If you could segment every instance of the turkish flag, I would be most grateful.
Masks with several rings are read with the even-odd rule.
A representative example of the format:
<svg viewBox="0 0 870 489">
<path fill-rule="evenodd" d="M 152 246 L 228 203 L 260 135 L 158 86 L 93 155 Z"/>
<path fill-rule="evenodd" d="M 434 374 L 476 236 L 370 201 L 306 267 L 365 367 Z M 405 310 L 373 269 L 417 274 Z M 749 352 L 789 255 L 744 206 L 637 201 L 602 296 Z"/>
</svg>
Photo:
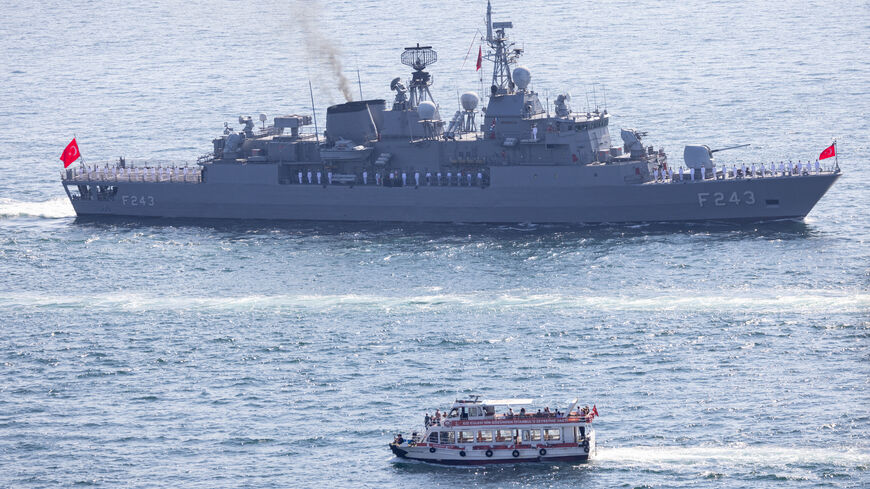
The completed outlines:
<svg viewBox="0 0 870 489">
<path fill-rule="evenodd" d="M 592 412 L 593 415 L 595 416 L 599 416 L 597 409 L 595 405 L 593 405 Z"/>
<path fill-rule="evenodd" d="M 819 160 L 821 160 L 836 156 L 836 151 L 834 143 L 830 146 L 822 151 L 819 157 Z"/>
<path fill-rule="evenodd" d="M 66 168 L 81 156 L 77 143 L 74 137 L 71 142 L 67 145 L 59 159 L 64 162 L 64 168 Z"/>
<path fill-rule="evenodd" d="M 482 48 L 483 47 L 479 46 L 479 51 L 476 64 L 476 72 L 478 69 L 479 71 L 482 66 Z"/>
</svg>

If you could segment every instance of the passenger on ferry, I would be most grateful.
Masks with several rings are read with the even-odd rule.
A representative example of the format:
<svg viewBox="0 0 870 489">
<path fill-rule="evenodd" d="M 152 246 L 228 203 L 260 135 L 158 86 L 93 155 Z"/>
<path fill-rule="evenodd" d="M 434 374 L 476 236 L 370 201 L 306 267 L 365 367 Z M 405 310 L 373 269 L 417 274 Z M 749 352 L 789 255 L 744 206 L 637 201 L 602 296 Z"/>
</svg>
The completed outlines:
<svg viewBox="0 0 870 489">
<path fill-rule="evenodd" d="M 399 445 L 403 444 L 405 440 L 404 439 L 401 433 L 399 435 L 398 433 L 395 439 L 395 443 Z"/>
<path fill-rule="evenodd" d="M 434 423 L 439 426 L 441 425 L 442 414 L 441 414 L 440 410 L 436 409 Z"/>
<path fill-rule="evenodd" d="M 526 411 L 524 407 L 520 409 L 520 416 L 522 417 L 526 416 Z"/>
<path fill-rule="evenodd" d="M 543 411 L 545 416 L 549 416 L 550 415 L 550 411 L 548 406 L 546 406 Z"/>
<path fill-rule="evenodd" d="M 427 411 L 427 413 L 425 415 L 424 422 L 424 426 L 428 428 L 430 425 L 431 420 L 430 416 Z"/>
<path fill-rule="evenodd" d="M 508 417 L 512 418 L 514 417 L 514 413 L 512 409 L 513 408 L 509 408 L 509 410 L 507 414 Z"/>
<path fill-rule="evenodd" d="M 542 413 L 541 409 L 538 409 L 537 413 L 534 415 L 537 417 L 542 417 L 543 413 Z"/>
</svg>

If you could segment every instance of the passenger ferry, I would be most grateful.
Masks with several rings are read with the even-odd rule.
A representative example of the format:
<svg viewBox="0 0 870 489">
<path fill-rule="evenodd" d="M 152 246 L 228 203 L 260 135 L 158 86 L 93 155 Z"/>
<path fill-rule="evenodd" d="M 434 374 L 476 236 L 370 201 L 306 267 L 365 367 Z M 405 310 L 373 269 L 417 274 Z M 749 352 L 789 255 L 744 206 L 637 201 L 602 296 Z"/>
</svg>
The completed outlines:
<svg viewBox="0 0 870 489">
<path fill-rule="evenodd" d="M 573 399 L 565 412 L 527 409 L 533 403 L 531 399 L 480 400 L 478 395 L 470 399 L 456 400 L 445 416 L 426 417 L 428 424 L 422 433 L 414 432 L 407 439 L 399 433 L 389 445 L 392 452 L 400 458 L 450 465 L 475 465 L 497 463 L 546 462 L 556 461 L 585 462 L 595 453 L 595 433 L 591 424 L 597 413 L 597 408 L 579 408 L 577 399 Z"/>
</svg>

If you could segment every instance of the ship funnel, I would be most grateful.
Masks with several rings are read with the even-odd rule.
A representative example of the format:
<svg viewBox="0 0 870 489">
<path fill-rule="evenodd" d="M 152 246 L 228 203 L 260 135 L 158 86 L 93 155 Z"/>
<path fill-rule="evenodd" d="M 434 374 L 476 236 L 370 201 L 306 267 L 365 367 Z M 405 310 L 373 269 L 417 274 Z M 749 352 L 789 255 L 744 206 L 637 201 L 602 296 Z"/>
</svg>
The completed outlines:
<svg viewBox="0 0 870 489">
<path fill-rule="evenodd" d="M 351 140 L 358 144 L 362 144 L 377 139 L 378 131 L 369 104 L 376 110 L 378 106 L 383 111 L 384 100 L 372 100 L 370 101 L 357 101 L 331 106 L 327 110 L 327 118 L 326 129 L 328 138 L 332 143 L 342 138 Z"/>
</svg>

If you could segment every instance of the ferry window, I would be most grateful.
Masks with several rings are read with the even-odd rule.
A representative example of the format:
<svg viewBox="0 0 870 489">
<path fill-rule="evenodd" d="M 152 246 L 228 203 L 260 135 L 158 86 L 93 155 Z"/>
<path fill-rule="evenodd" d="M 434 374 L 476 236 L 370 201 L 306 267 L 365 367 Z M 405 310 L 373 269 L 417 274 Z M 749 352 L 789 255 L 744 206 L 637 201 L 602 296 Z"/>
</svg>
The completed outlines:
<svg viewBox="0 0 870 489">
<path fill-rule="evenodd" d="M 545 429 L 544 432 L 544 439 L 547 440 L 560 440 L 561 436 L 560 435 L 560 429 Z"/>
<path fill-rule="evenodd" d="M 478 434 L 478 442 L 492 442 L 493 440 L 492 431 L 479 431 Z"/>
<path fill-rule="evenodd" d="M 440 443 L 443 444 L 451 444 L 455 443 L 455 433 L 451 431 L 449 432 L 443 431 L 445 432 L 441 432 L 440 437 Z"/>
<path fill-rule="evenodd" d="M 512 430 L 497 430 L 496 441 L 500 442 L 511 441 L 512 441 Z"/>
<path fill-rule="evenodd" d="M 523 439 L 526 441 L 541 441 L 541 431 L 536 429 L 531 430 L 523 430 Z"/>
<path fill-rule="evenodd" d="M 472 407 L 469 409 L 470 415 L 471 416 L 479 416 L 478 408 L 476 407 Z"/>
<path fill-rule="evenodd" d="M 487 406 L 484 408 L 487 416 L 493 416 L 495 413 L 495 407 L 493 406 Z"/>
<path fill-rule="evenodd" d="M 470 431 L 460 431 L 459 434 L 459 443 L 472 443 L 474 440 L 474 432 Z"/>
<path fill-rule="evenodd" d="M 428 442 L 431 443 L 438 443 L 439 439 L 439 435 L 438 432 L 433 432 L 429 435 Z"/>
</svg>

